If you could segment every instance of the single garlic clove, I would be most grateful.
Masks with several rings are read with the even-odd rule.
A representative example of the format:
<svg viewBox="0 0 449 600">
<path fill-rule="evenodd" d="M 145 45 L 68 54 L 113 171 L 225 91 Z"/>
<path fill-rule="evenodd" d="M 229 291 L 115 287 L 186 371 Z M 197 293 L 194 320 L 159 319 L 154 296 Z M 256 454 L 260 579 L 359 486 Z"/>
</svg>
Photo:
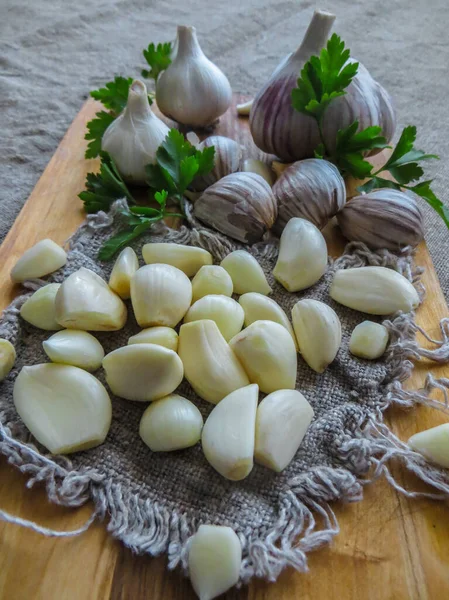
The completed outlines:
<svg viewBox="0 0 449 600">
<path fill-rule="evenodd" d="M 184 323 L 188 323 L 205 319 L 210 319 L 216 323 L 225 340 L 228 341 L 242 329 L 244 320 L 244 309 L 233 299 L 223 295 L 208 295 L 195 302 L 188 311 L 184 319 Z"/>
<path fill-rule="evenodd" d="M 244 103 L 239 104 L 236 106 L 237 112 L 240 115 L 249 115 L 250 113 L 251 108 L 253 104 L 254 99 L 252 99 Z"/>
<path fill-rule="evenodd" d="M 449 468 L 449 422 L 420 432 L 410 437 L 408 444 L 412 449 L 421 454 L 428 460 L 445 468 Z"/>
<path fill-rule="evenodd" d="M 271 288 L 268 283 L 261 266 L 253 256 L 244 250 L 236 250 L 227 255 L 221 262 L 221 266 L 227 271 L 231 278 L 233 283 L 234 293 L 239 294 L 244 294 L 250 292 L 256 292 L 267 296 L 271 292 Z"/>
<path fill-rule="evenodd" d="M 389 333 L 385 326 L 371 321 L 364 321 L 355 327 L 351 335 L 349 345 L 349 349 L 352 354 L 360 358 L 369 359 L 376 359 L 383 355 L 386 349 L 389 339 Z"/>
<path fill-rule="evenodd" d="M 55 298 L 61 284 L 53 283 L 39 288 L 22 306 L 20 310 L 20 314 L 22 318 L 34 326 L 44 330 L 55 331 L 62 329 L 62 327 L 56 320 Z"/>
<path fill-rule="evenodd" d="M 203 265 L 211 265 L 213 261 L 210 253 L 202 248 L 172 243 L 150 243 L 144 245 L 142 249 L 142 254 L 146 264 L 153 264 L 157 263 L 170 265 L 179 269 L 185 273 L 189 277 L 193 277 Z"/>
<path fill-rule="evenodd" d="M 212 170 L 207 174 L 196 177 L 191 186 L 193 190 L 199 191 L 203 191 L 216 182 L 226 176 L 239 170 L 242 157 L 242 146 L 233 139 L 223 136 L 210 136 L 198 145 L 198 150 L 202 151 L 213 146 L 215 150 L 214 157 L 214 165 Z"/>
<path fill-rule="evenodd" d="M 258 386 L 253 384 L 236 390 L 225 397 L 214 408 L 205 422 L 202 433 L 202 447 L 206 458 L 216 471 L 224 477 L 233 481 L 239 481 L 248 476 L 253 467 L 253 459 L 255 439 L 255 427 L 258 398 Z"/>
<path fill-rule="evenodd" d="M 279 473 L 286 468 L 295 455 L 305 435 L 314 415 L 312 407 L 303 395 L 295 390 L 278 390 L 264 398 L 257 409 L 255 443 L 255 461 Z"/>
<path fill-rule="evenodd" d="M 182 381 L 184 371 L 182 361 L 175 352 L 159 345 L 153 344 L 133 344 L 118 349 L 108 354 L 103 360 L 103 366 L 106 376 L 106 380 L 113 394 L 129 400 L 142 401 L 149 401 L 156 400 L 172 393 Z"/>
<path fill-rule="evenodd" d="M 418 294 L 411 282 L 398 272 L 384 267 L 369 266 L 337 270 L 330 288 L 330 296 L 338 303 L 361 312 L 377 315 L 387 315 L 392 314 L 400 310 L 406 313 L 411 311 L 418 307 L 420 302 Z"/>
<path fill-rule="evenodd" d="M 289 292 L 296 292 L 311 287 L 326 273 L 328 256 L 326 242 L 318 228 L 307 220 L 298 218 L 291 218 L 281 234 L 278 260 L 273 270 L 273 274 L 277 281 Z"/>
<path fill-rule="evenodd" d="M 285 327 L 272 321 L 262 320 L 253 323 L 235 336 L 229 343 L 232 349 L 245 370 L 250 381 L 259 385 L 261 391 L 268 394 L 280 389 L 295 389 L 297 366 L 297 355 L 295 345 L 290 334 Z"/>
<path fill-rule="evenodd" d="M 298 344 L 299 351 L 306 362 L 316 373 L 322 373 L 335 358 L 341 345 L 341 323 L 336 313 L 331 307 L 320 301 L 311 299 L 296 302 L 292 310 L 293 325 Z"/>
<path fill-rule="evenodd" d="M 75 366 L 88 371 L 94 371 L 100 368 L 104 355 L 104 351 L 99 341 L 92 335 L 85 331 L 77 330 L 63 330 L 53 335 L 47 340 L 43 342 L 43 349 L 52 362 L 65 364 Z"/>
<path fill-rule="evenodd" d="M 8 376 L 14 365 L 16 358 L 16 352 L 14 346 L 7 339 L 0 338 L 0 382 L 4 380 Z"/>
<path fill-rule="evenodd" d="M 143 330 L 137 334 L 129 338 L 128 345 L 139 344 L 154 344 L 162 346 L 174 351 L 177 352 L 178 346 L 178 335 L 176 331 L 170 327 L 158 326 L 154 326 Z"/>
<path fill-rule="evenodd" d="M 62 284 L 57 292 L 55 300 L 56 318 L 57 322 L 65 328 L 95 331 L 115 331 L 124 327 L 127 317 L 127 309 L 120 297 L 113 292 L 104 280 L 91 270 L 83 267 L 71 274 Z"/>
<path fill-rule="evenodd" d="M 28 279 L 43 277 L 59 269 L 65 265 L 67 260 L 67 254 L 62 248 L 53 241 L 49 239 L 45 239 L 40 241 L 26 251 L 19 259 L 11 271 L 11 278 L 13 282 L 22 282 Z"/>
<path fill-rule="evenodd" d="M 147 408 L 142 417 L 139 430 L 140 436 L 146 445 L 154 452 L 179 450 L 193 446 L 200 440 L 203 423 L 202 415 L 196 406 L 187 399 L 176 394 L 172 394 L 154 402 Z"/>
<path fill-rule="evenodd" d="M 244 161 L 242 171 L 247 172 L 252 172 L 257 174 L 263 177 L 267 183 L 271 186 L 273 185 L 275 177 L 273 172 L 269 165 L 260 160 L 250 158 Z"/>
<path fill-rule="evenodd" d="M 20 417 L 34 437 L 53 454 L 66 454 L 92 448 L 103 443 L 109 430 L 112 413 L 111 401 L 105 388 L 94 376 L 74 366 L 51 364 L 40 364 L 23 367 L 15 382 L 13 393 L 15 407 Z"/>
<path fill-rule="evenodd" d="M 202 320 L 182 325 L 179 334 L 179 343 L 178 352 L 184 366 L 185 377 L 199 396 L 205 400 L 216 404 L 233 391 L 249 384 L 247 375 L 228 344 L 220 332 L 215 322 L 210 320 Z"/>
<path fill-rule="evenodd" d="M 190 281 L 183 271 L 173 266 L 166 264 L 152 264 L 140 268 L 133 277 L 131 283 L 131 298 L 136 320 L 141 327 L 146 327 L 157 325 L 175 327 L 184 316 L 190 306 L 192 297 L 192 286 Z"/>
<path fill-rule="evenodd" d="M 201 267 L 195 276 L 192 281 L 192 300 L 194 302 L 207 295 L 216 294 L 228 296 L 232 296 L 233 290 L 233 283 L 231 278 L 227 271 L 223 267 L 216 265 L 206 265 Z"/>
<path fill-rule="evenodd" d="M 200 600 L 211 600 L 222 594 L 238 583 L 242 556 L 242 549 L 238 536 L 231 527 L 212 525 L 200 525 L 196 534 L 192 537 L 189 549 L 188 560 L 189 573 L 192 585 L 197 595 Z"/>
<path fill-rule="evenodd" d="M 130 299 L 130 286 L 132 277 L 139 268 L 139 264 L 137 256 L 134 250 L 130 247 L 125 247 L 119 255 L 113 267 L 109 281 L 109 287 L 123 299 Z"/>
</svg>

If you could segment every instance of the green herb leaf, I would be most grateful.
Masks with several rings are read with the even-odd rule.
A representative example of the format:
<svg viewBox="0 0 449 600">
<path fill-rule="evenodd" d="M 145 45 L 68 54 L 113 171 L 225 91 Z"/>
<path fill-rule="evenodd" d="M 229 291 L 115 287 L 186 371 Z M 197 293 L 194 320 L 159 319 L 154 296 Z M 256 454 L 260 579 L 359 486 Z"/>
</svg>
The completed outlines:
<svg viewBox="0 0 449 600">
<path fill-rule="evenodd" d="M 85 135 L 85 140 L 90 140 L 85 154 L 85 158 L 95 158 L 100 155 L 101 149 L 101 143 L 103 135 L 106 130 L 113 121 L 115 117 L 110 113 L 102 111 L 97 113 L 96 112 L 96 117 L 87 123 L 87 132 Z"/>
<path fill-rule="evenodd" d="M 159 191 L 154 194 L 154 197 L 156 201 L 159 205 L 160 207 L 160 211 L 163 212 L 165 211 L 166 204 L 168 196 L 168 192 L 166 190 L 162 190 L 160 193 Z"/>
<path fill-rule="evenodd" d="M 210 146 L 201 151 L 196 151 L 195 156 L 198 164 L 198 168 L 196 176 L 202 176 L 210 172 L 214 168 L 215 160 L 215 146 Z"/>
<path fill-rule="evenodd" d="M 434 193 L 430 188 L 431 180 L 428 181 L 421 182 L 416 185 L 412 187 L 407 188 L 422 197 L 439 215 L 443 220 L 449 229 L 449 210 L 443 203 Z"/>
<path fill-rule="evenodd" d="M 147 49 L 143 51 L 144 57 L 150 67 L 150 70 L 145 69 L 141 71 L 142 76 L 146 78 L 153 78 L 156 82 L 161 72 L 165 70 L 171 63 L 172 44 L 168 42 L 166 43 L 159 43 L 156 47 L 154 43 L 150 43 Z"/>
<path fill-rule="evenodd" d="M 133 206 L 129 209 L 132 214 L 145 216 L 148 217 L 152 217 L 159 216 L 162 214 L 161 213 L 160 209 L 152 208 L 153 207 L 139 206 Z"/>
<path fill-rule="evenodd" d="M 129 228 L 109 238 L 101 247 L 98 254 L 98 259 L 104 261 L 108 261 L 112 259 L 116 253 L 128 245 L 132 241 L 141 235 L 150 228 L 152 223 L 148 221 L 145 221 L 132 228 Z"/>
<path fill-rule="evenodd" d="M 116 76 L 112 82 L 108 82 L 104 87 L 90 92 L 90 95 L 95 99 L 103 103 L 103 105 L 117 115 L 125 108 L 128 98 L 129 88 L 132 83 L 133 79 L 119 76 Z"/>
<path fill-rule="evenodd" d="M 364 184 L 355 188 L 361 193 L 368 193 L 376 189 L 385 188 L 398 189 L 399 191 L 402 187 L 395 182 L 390 180 L 375 176 Z"/>
</svg>

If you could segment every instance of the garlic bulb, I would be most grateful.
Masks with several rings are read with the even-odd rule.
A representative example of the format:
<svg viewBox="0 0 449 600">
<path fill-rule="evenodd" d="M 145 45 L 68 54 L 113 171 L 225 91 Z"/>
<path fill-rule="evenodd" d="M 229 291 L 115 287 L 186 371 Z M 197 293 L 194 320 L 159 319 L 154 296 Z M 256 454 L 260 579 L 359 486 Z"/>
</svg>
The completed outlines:
<svg viewBox="0 0 449 600">
<path fill-rule="evenodd" d="M 146 264 L 153 264 L 157 263 L 170 265 L 182 271 L 189 277 L 193 277 L 200 268 L 205 265 L 211 265 L 213 261 L 212 256 L 209 252 L 201 248 L 193 246 L 186 246 L 181 244 L 171 243 L 150 243 L 144 245 L 142 249 L 142 254 Z"/>
<path fill-rule="evenodd" d="M 408 444 L 412 449 L 421 454 L 428 460 L 445 468 L 449 468 L 449 422 L 420 432 L 410 437 Z"/>
<path fill-rule="evenodd" d="M 16 263 L 11 272 L 11 278 L 13 282 L 22 282 L 28 279 L 43 277 L 59 269 L 66 264 L 67 258 L 67 254 L 60 246 L 50 239 L 43 239 L 27 250 L 23 254 Z"/>
<path fill-rule="evenodd" d="M 346 200 L 346 192 L 345 183 L 336 166 L 326 160 L 318 159 L 306 159 L 292 164 L 284 171 L 273 186 L 273 190 L 278 206 L 278 217 L 274 226 L 274 231 L 279 235 L 292 217 L 301 217 L 313 223 L 320 231 L 333 216 L 344 207 Z"/>
<path fill-rule="evenodd" d="M 193 295 L 192 300 L 195 301 L 205 296 L 212 294 L 218 294 L 228 296 L 232 296 L 233 290 L 233 283 L 231 277 L 228 273 L 222 266 L 214 265 L 205 265 L 197 272 L 192 281 L 192 291 Z"/>
<path fill-rule="evenodd" d="M 170 327 L 160 326 L 155 326 L 143 330 L 137 334 L 129 338 L 128 345 L 137 344 L 154 344 L 162 346 L 174 351 L 177 352 L 178 346 L 178 335 L 176 331 Z"/>
<path fill-rule="evenodd" d="M 20 310 L 20 314 L 22 318 L 36 327 L 50 331 L 56 331 L 62 329 L 62 326 L 56 321 L 55 306 L 56 295 L 61 285 L 54 283 L 39 288 L 22 306 Z"/>
<path fill-rule="evenodd" d="M 42 343 L 44 351 L 53 363 L 60 363 L 75 366 L 88 371 L 94 371 L 100 368 L 104 355 L 104 351 L 99 341 L 92 335 L 85 331 L 68 329 L 58 332 Z"/>
<path fill-rule="evenodd" d="M 7 339 L 0 338 L 0 382 L 4 380 L 8 376 L 12 369 L 14 365 L 16 358 L 16 352 L 14 346 Z"/>
<path fill-rule="evenodd" d="M 188 323 L 205 319 L 209 319 L 215 322 L 219 329 L 225 340 L 228 341 L 242 329 L 244 320 L 244 311 L 241 305 L 231 298 L 223 295 L 209 295 L 200 299 L 193 304 L 188 311 L 184 319 L 184 323 Z"/>
<path fill-rule="evenodd" d="M 371 321 L 364 321 L 355 327 L 350 337 L 349 348 L 350 352 L 355 356 L 370 360 L 378 358 L 384 354 L 389 340 L 389 333 L 385 326 Z"/>
<path fill-rule="evenodd" d="M 113 267 L 109 281 L 109 287 L 123 299 L 130 299 L 130 287 L 131 279 L 139 267 L 138 259 L 134 250 L 130 247 L 125 247 L 119 255 Z"/>
<path fill-rule="evenodd" d="M 136 80 L 130 85 L 126 108 L 107 128 L 102 139 L 102 149 L 110 154 L 125 181 L 138 184 L 144 184 L 146 180 L 145 165 L 154 163 L 157 150 L 169 132 L 169 128 L 152 112 L 149 104 L 146 86 L 143 82 Z"/>
<path fill-rule="evenodd" d="M 253 255 L 243 250 L 237 250 L 230 253 L 222 260 L 221 265 L 228 273 L 232 279 L 233 285 L 234 293 L 239 294 L 244 294 L 250 292 L 257 292 L 264 295 L 268 295 L 272 291 L 262 268 Z"/>
<path fill-rule="evenodd" d="M 171 64 L 158 78 L 156 88 L 156 102 L 162 113 L 180 123 L 194 127 L 206 127 L 218 119 L 229 108 L 232 97 L 232 91 L 228 80 L 221 70 L 205 56 L 198 42 L 195 27 L 178 26 L 177 37 L 177 53 Z"/>
<path fill-rule="evenodd" d="M 275 177 L 273 171 L 268 164 L 260 160 L 250 158 L 243 161 L 242 172 L 252 172 L 257 174 L 263 177 L 271 187 L 273 185 Z"/>
<path fill-rule="evenodd" d="M 217 230 L 239 241 L 250 244 L 260 240 L 266 231 L 272 227 L 277 215 L 276 202 L 270 186 L 261 176 L 254 173 L 246 173 L 238 172 L 226 176 L 208 188 L 194 204 L 194 213 L 195 217 Z"/>
<path fill-rule="evenodd" d="M 224 177 L 239 170 L 242 154 L 242 147 L 236 141 L 224 136 L 212 136 L 207 138 L 197 146 L 199 151 L 203 150 L 212 146 L 215 148 L 214 161 L 214 167 L 210 172 L 202 176 L 195 178 L 191 187 L 196 191 L 202 191 Z"/>
<path fill-rule="evenodd" d="M 424 230 L 423 215 L 414 194 L 392 189 L 385 188 L 352 198 L 337 216 L 337 221 L 344 236 L 351 241 L 360 241 L 373 248 L 385 248 L 396 251 L 405 246 L 416 246 L 424 237 Z"/>
</svg>

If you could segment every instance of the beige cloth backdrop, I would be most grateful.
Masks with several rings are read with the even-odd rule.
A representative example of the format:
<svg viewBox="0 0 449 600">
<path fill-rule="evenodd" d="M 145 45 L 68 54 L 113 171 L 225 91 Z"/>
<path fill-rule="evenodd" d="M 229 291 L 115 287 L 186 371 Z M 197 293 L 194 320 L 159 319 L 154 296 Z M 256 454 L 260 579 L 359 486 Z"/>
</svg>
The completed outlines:
<svg viewBox="0 0 449 600">
<path fill-rule="evenodd" d="M 144 65 L 141 51 L 151 41 L 166 41 L 174 38 L 177 24 L 192 24 L 197 27 L 201 45 L 208 56 L 224 70 L 236 91 L 254 93 L 283 56 L 297 46 L 315 7 L 327 8 L 338 15 L 334 30 L 342 36 L 353 53 L 390 92 L 395 99 L 400 125 L 417 124 L 419 146 L 428 152 L 440 154 L 442 160 L 428 164 L 429 175 L 435 178 L 435 192 L 449 204 L 449 113 L 449 0 L 331 0 L 320 6 L 311 1 L 283 0 L 194 0 L 107 0 L 70 2 L 66 0 L 0 0 L 0 241 L 3 239 L 72 120 L 90 91 L 118 74 L 137 76 Z M 430 210 L 426 210 L 426 236 L 445 294 L 449 298 L 449 232 L 439 218 Z"/>
</svg>

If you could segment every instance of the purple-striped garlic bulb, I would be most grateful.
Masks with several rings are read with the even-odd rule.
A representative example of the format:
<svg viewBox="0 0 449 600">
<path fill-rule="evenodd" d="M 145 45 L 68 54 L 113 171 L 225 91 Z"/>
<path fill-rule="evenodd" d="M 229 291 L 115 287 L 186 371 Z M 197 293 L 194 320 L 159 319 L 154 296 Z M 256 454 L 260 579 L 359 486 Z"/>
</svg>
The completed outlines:
<svg viewBox="0 0 449 600">
<path fill-rule="evenodd" d="M 406 246 L 416 246 L 424 237 L 423 216 L 415 194 L 388 188 L 383 188 L 354 198 L 347 202 L 342 211 L 338 213 L 337 220 L 343 234 L 349 241 L 359 241 L 374 249 L 385 248 L 394 251 Z"/>
<path fill-rule="evenodd" d="M 292 164 L 284 171 L 273 186 L 273 191 L 278 207 L 278 216 L 273 230 L 279 235 L 291 218 L 298 217 L 303 218 L 311 222 L 321 230 L 333 216 L 342 209 L 346 201 L 346 190 L 344 181 L 339 171 L 335 165 L 323 159 L 306 159 Z"/>
<path fill-rule="evenodd" d="M 242 157 L 242 146 L 235 141 L 227 137 L 215 135 L 207 138 L 202 142 L 197 145 L 198 150 L 203 150 L 212 146 L 215 148 L 214 163 L 214 167 L 210 172 L 195 179 L 191 187 L 196 191 L 202 191 L 224 177 L 239 170 Z"/>
</svg>

